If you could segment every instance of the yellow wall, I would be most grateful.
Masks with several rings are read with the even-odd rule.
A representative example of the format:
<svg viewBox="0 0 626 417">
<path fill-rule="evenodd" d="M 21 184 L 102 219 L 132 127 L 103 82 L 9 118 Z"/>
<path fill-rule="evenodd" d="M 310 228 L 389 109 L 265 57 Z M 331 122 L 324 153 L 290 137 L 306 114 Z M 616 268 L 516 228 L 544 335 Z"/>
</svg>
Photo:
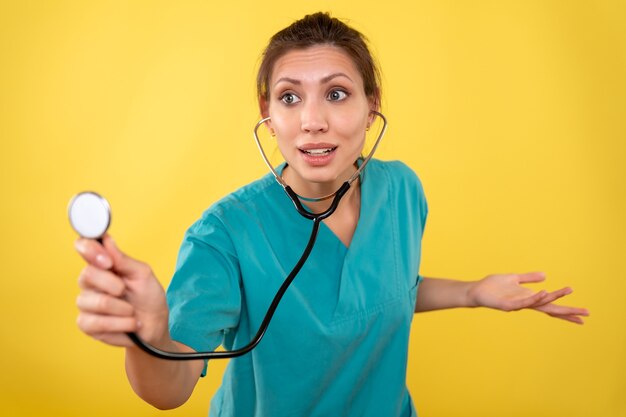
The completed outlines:
<svg viewBox="0 0 626 417">
<path fill-rule="evenodd" d="M 547 289 L 573 286 L 572 304 L 590 308 L 592 315 L 582 327 L 528 312 L 506 314 L 492 311 L 460 310 L 417 315 L 412 333 L 408 384 L 422 416 L 626 416 L 626 277 L 626 220 L 626 9 L 624 1 L 358 1 L 190 2 L 2 1 L 0 7 L 0 258 L 2 266 L 0 297 L 0 414 L 6 416 L 54 415 L 75 416 L 205 415 L 224 366 L 216 363 L 184 408 L 163 414 L 138 400 L 125 381 L 122 351 L 90 340 L 75 328 L 77 277 L 82 265 L 71 244 L 75 237 L 66 220 L 66 203 L 74 193 L 89 188 L 107 195 L 115 211 L 111 232 L 127 252 L 150 263 L 164 284 L 168 283 L 183 232 L 211 202 L 266 172 L 250 137 L 257 116 L 253 88 L 258 55 L 269 36 L 305 13 L 327 9 L 369 35 L 384 69 L 384 105 L 391 126 L 379 157 L 404 160 L 421 175 L 429 201 L 430 213 L 424 243 L 422 274 L 470 280 L 492 272 L 543 270 L 548 273 Z"/>
</svg>

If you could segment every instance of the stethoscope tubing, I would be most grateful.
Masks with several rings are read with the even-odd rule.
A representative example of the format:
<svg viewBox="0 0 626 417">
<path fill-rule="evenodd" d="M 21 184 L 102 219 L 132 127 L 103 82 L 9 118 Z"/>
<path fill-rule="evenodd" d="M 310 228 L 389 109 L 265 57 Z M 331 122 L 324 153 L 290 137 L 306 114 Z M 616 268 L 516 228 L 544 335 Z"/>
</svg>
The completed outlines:
<svg viewBox="0 0 626 417">
<path fill-rule="evenodd" d="M 373 155 L 386 131 L 387 125 L 387 120 L 382 114 L 376 111 L 371 111 L 383 120 L 383 126 L 372 149 L 353 175 L 333 194 L 317 199 L 311 199 L 314 201 L 334 197 L 328 209 L 321 213 L 312 213 L 303 206 L 298 195 L 284 181 L 271 164 L 264 151 L 257 134 L 259 127 L 271 119 L 267 117 L 259 121 L 253 130 L 254 138 L 265 162 L 277 181 L 283 188 L 294 205 L 299 214 L 313 222 L 311 233 L 307 244 L 300 258 L 275 295 L 255 336 L 246 346 L 232 351 L 186 352 L 171 352 L 162 350 L 145 342 L 135 333 L 131 332 L 127 333 L 128 337 L 140 348 L 147 353 L 158 358 L 169 360 L 202 360 L 236 358 L 249 352 L 257 346 L 266 332 L 277 308 L 283 296 L 309 257 L 315 243 L 321 221 L 332 215 L 337 208 L 341 199 L 350 188 L 352 183 L 361 173 Z"/>
<path fill-rule="evenodd" d="M 322 213 L 316 214 L 311 213 L 305 210 L 297 199 L 293 200 L 297 209 L 307 213 L 307 218 L 313 219 L 313 227 L 307 245 L 300 258 L 275 295 L 255 336 L 250 343 L 243 347 L 232 351 L 188 352 L 174 352 L 164 351 L 144 342 L 136 333 L 127 333 L 128 337 L 140 348 L 151 355 L 162 359 L 175 360 L 225 359 L 230 358 L 234 358 L 248 353 L 258 345 L 268 328 L 271 320 L 283 296 L 307 260 L 315 244 L 321 221 L 331 215 L 336 209 L 342 196 L 347 192 L 350 186 L 346 181 L 338 191 L 329 208 Z M 288 192 L 295 194 L 288 186 Z"/>
</svg>

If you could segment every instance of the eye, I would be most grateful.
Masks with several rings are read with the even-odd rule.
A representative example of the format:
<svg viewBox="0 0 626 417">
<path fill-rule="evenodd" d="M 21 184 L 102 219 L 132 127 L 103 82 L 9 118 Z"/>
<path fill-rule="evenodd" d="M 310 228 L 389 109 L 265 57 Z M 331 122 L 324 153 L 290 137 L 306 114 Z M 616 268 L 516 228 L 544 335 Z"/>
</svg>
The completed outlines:
<svg viewBox="0 0 626 417">
<path fill-rule="evenodd" d="M 342 90 L 340 90 L 336 89 L 338 90 L 333 90 L 327 95 L 328 100 L 333 101 L 339 101 L 343 100 L 347 98 L 349 94 Z"/>
<path fill-rule="evenodd" d="M 281 101 L 286 104 L 293 104 L 298 102 L 302 100 L 299 97 L 292 93 L 285 93 L 278 99 Z"/>
</svg>

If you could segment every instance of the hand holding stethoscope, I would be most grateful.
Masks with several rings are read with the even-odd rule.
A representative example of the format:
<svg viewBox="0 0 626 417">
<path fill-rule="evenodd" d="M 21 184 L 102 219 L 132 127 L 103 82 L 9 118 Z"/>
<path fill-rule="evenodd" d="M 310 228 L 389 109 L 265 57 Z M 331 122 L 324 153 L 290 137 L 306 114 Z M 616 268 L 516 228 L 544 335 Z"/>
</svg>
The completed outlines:
<svg viewBox="0 0 626 417">
<path fill-rule="evenodd" d="M 149 266 L 126 255 L 118 248 L 110 236 L 106 235 L 99 242 L 93 239 L 81 238 L 75 244 L 77 251 L 88 264 L 81 272 L 79 278 L 80 293 L 76 301 L 80 312 L 77 322 L 80 329 L 88 335 L 111 345 L 128 347 L 133 345 L 126 333 L 138 334 L 149 343 L 166 348 L 163 341 L 168 341 L 168 308 L 166 302 L 164 289 L 152 272 Z M 92 197 L 87 194 L 83 194 L 83 199 Z"/>
</svg>

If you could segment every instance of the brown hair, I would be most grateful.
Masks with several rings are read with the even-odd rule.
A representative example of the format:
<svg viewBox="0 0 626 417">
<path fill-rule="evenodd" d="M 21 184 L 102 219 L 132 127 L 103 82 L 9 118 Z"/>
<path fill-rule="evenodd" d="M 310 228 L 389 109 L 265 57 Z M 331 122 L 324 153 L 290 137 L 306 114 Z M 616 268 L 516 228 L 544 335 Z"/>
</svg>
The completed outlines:
<svg viewBox="0 0 626 417">
<path fill-rule="evenodd" d="M 328 13 L 319 12 L 314 14 L 308 15 L 275 34 L 270 40 L 268 45 L 263 53 L 257 76 L 257 96 L 269 101 L 269 91 L 268 86 L 275 62 L 286 53 L 295 49 L 304 49 L 318 45 L 330 45 L 340 48 L 349 55 L 363 79 L 364 89 L 366 96 L 374 99 L 377 105 L 380 101 L 380 72 L 376 63 L 366 44 L 367 40 L 361 33 L 336 18 L 331 17 Z"/>
</svg>

